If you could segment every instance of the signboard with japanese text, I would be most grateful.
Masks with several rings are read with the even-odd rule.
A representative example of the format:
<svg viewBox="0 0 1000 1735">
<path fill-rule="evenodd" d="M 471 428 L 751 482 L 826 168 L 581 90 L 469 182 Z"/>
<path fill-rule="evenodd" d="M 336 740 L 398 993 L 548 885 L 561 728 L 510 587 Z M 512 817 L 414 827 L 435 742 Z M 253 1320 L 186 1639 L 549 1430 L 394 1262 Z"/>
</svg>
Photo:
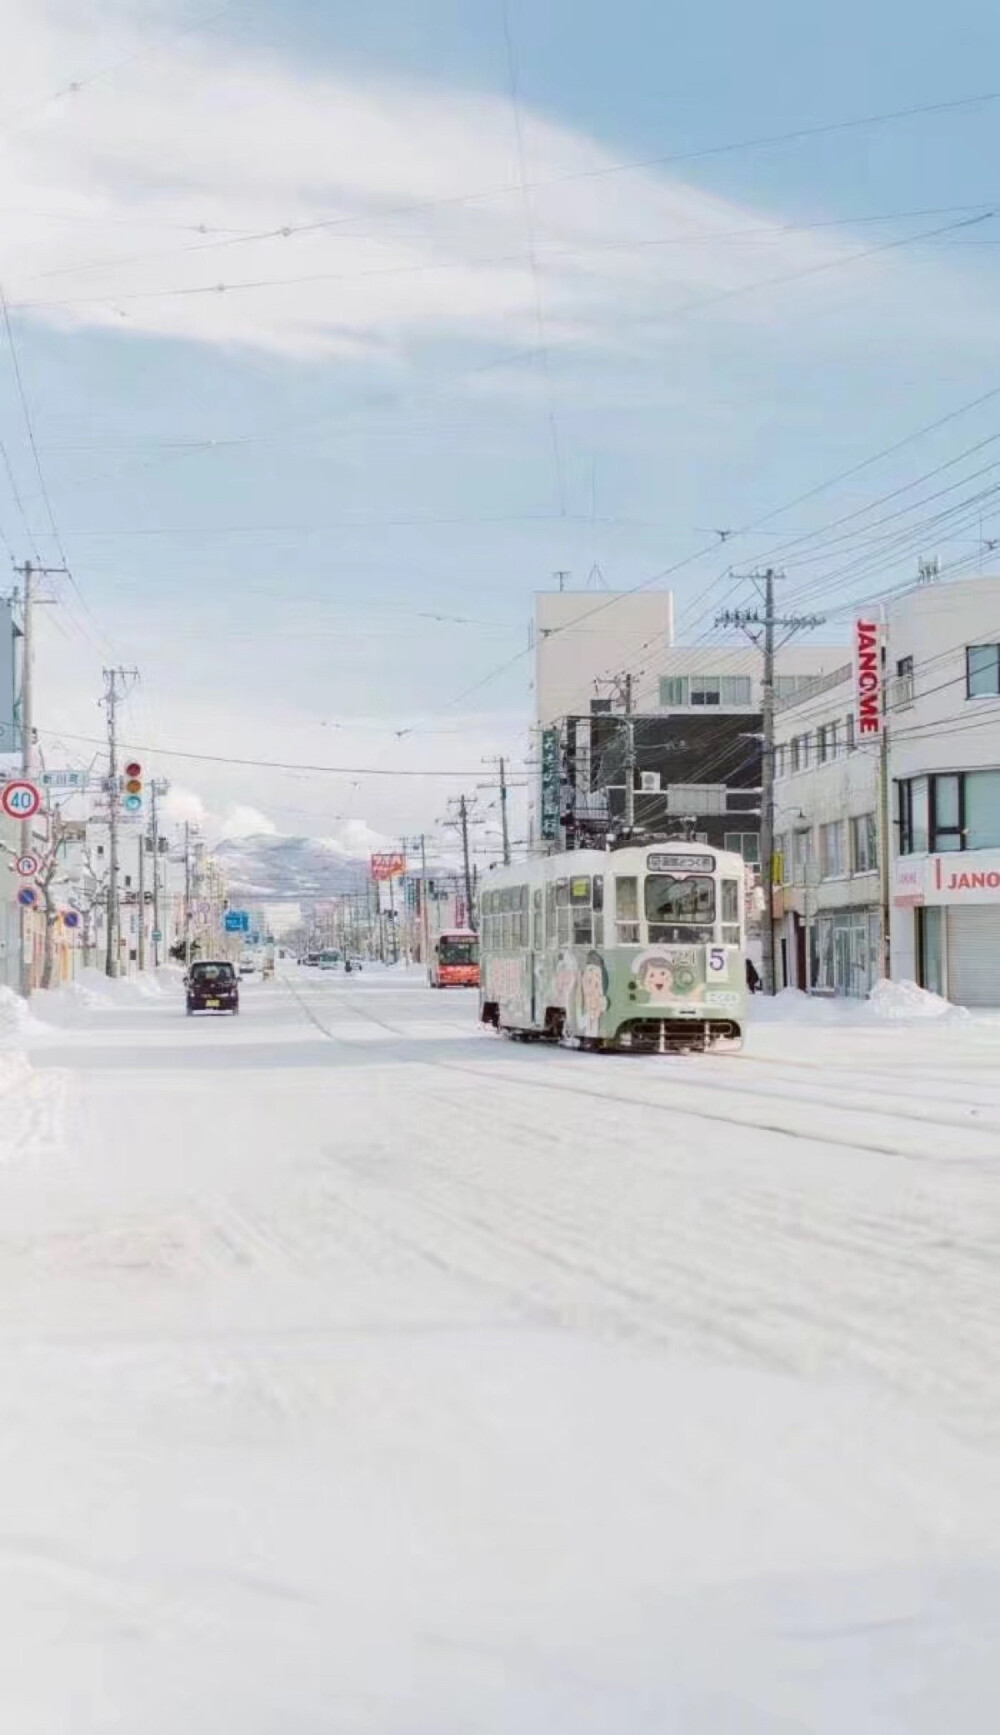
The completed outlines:
<svg viewBox="0 0 1000 1735">
<path fill-rule="evenodd" d="M 406 873 L 406 862 L 405 855 L 401 852 L 382 852 L 372 854 L 370 860 L 371 876 L 374 881 L 389 881 Z"/>
<path fill-rule="evenodd" d="M 556 841 L 559 835 L 560 767 L 560 738 L 558 729 L 546 729 L 542 731 L 541 746 L 541 789 L 540 832 L 543 840 Z"/>
</svg>

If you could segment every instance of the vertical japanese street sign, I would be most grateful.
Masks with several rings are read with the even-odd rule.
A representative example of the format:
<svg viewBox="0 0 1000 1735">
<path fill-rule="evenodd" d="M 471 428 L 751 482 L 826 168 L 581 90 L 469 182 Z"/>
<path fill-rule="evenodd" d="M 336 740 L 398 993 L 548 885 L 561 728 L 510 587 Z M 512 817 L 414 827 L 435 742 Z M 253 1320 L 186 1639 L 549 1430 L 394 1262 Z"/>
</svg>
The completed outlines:
<svg viewBox="0 0 1000 1735">
<path fill-rule="evenodd" d="M 560 783 L 560 738 L 558 729 L 546 729 L 542 731 L 541 746 L 541 795 L 540 828 L 542 840 L 557 841 L 559 833 Z"/>
<path fill-rule="evenodd" d="M 877 621 L 860 619 L 855 622 L 854 643 L 855 698 L 858 736 L 880 736 L 882 728 L 882 637 L 880 625 Z"/>
</svg>

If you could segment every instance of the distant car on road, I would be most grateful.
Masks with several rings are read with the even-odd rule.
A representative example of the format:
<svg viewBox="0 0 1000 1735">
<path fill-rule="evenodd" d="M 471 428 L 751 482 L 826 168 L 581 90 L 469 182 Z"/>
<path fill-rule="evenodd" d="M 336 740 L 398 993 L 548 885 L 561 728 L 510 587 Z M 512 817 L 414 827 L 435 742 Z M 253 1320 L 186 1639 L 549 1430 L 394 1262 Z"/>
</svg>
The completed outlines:
<svg viewBox="0 0 1000 1735">
<path fill-rule="evenodd" d="M 341 955 L 339 951 L 335 950 L 325 951 L 319 955 L 318 962 L 321 970 L 337 970 L 341 965 Z"/>
<path fill-rule="evenodd" d="M 255 960 L 250 957 L 245 957 L 240 959 L 239 968 L 239 973 L 240 977 L 251 976 L 255 974 L 257 966 Z"/>
<path fill-rule="evenodd" d="M 239 990 L 238 979 L 231 963 L 227 961 L 198 960 L 191 965 L 185 980 L 186 994 L 186 1009 L 189 1016 L 196 1012 L 209 1011 L 227 1012 L 234 1015 L 239 1013 Z"/>
</svg>

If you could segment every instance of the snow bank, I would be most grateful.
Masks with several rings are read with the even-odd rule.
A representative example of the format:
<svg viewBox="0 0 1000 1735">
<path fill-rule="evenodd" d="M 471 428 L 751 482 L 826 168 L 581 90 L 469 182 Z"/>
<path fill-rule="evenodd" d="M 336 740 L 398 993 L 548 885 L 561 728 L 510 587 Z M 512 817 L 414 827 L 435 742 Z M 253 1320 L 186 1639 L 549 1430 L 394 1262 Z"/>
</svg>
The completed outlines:
<svg viewBox="0 0 1000 1735">
<path fill-rule="evenodd" d="M 955 1005 L 942 997 L 923 989 L 911 981 L 892 982 L 880 981 L 869 995 L 868 1006 L 877 1018 L 887 1020 L 951 1017 L 967 1018 L 971 1015 L 966 1008 Z"/>
<path fill-rule="evenodd" d="M 875 986 L 867 1000 L 819 995 L 809 995 L 798 989 L 786 988 L 770 999 L 758 995 L 751 1002 L 750 1015 L 754 1022 L 824 1025 L 869 1025 L 886 1022 L 906 1022 L 931 1018 L 968 1019 L 971 1015 L 968 1010 L 921 988 L 916 983 L 882 981 Z"/>
<path fill-rule="evenodd" d="M 0 1043 L 6 1043 L 25 1035 L 44 1031 L 48 1027 L 34 1016 L 27 1002 L 10 987 L 0 985 Z M 7 1087 L 0 1081 L 0 1091 Z"/>
</svg>

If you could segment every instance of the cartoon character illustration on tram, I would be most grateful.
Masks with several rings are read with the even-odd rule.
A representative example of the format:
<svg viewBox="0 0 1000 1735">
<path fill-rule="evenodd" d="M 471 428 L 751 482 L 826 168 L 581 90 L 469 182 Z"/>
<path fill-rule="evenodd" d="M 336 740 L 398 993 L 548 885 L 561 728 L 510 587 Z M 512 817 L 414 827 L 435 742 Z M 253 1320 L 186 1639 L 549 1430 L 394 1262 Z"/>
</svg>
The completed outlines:
<svg viewBox="0 0 1000 1735">
<path fill-rule="evenodd" d="M 603 958 L 597 951 L 591 950 L 586 956 L 580 973 L 577 991 L 576 1021 L 578 1034 L 588 1038 L 595 1038 L 600 1035 L 601 1019 L 609 1004 L 610 977 Z"/>
</svg>

